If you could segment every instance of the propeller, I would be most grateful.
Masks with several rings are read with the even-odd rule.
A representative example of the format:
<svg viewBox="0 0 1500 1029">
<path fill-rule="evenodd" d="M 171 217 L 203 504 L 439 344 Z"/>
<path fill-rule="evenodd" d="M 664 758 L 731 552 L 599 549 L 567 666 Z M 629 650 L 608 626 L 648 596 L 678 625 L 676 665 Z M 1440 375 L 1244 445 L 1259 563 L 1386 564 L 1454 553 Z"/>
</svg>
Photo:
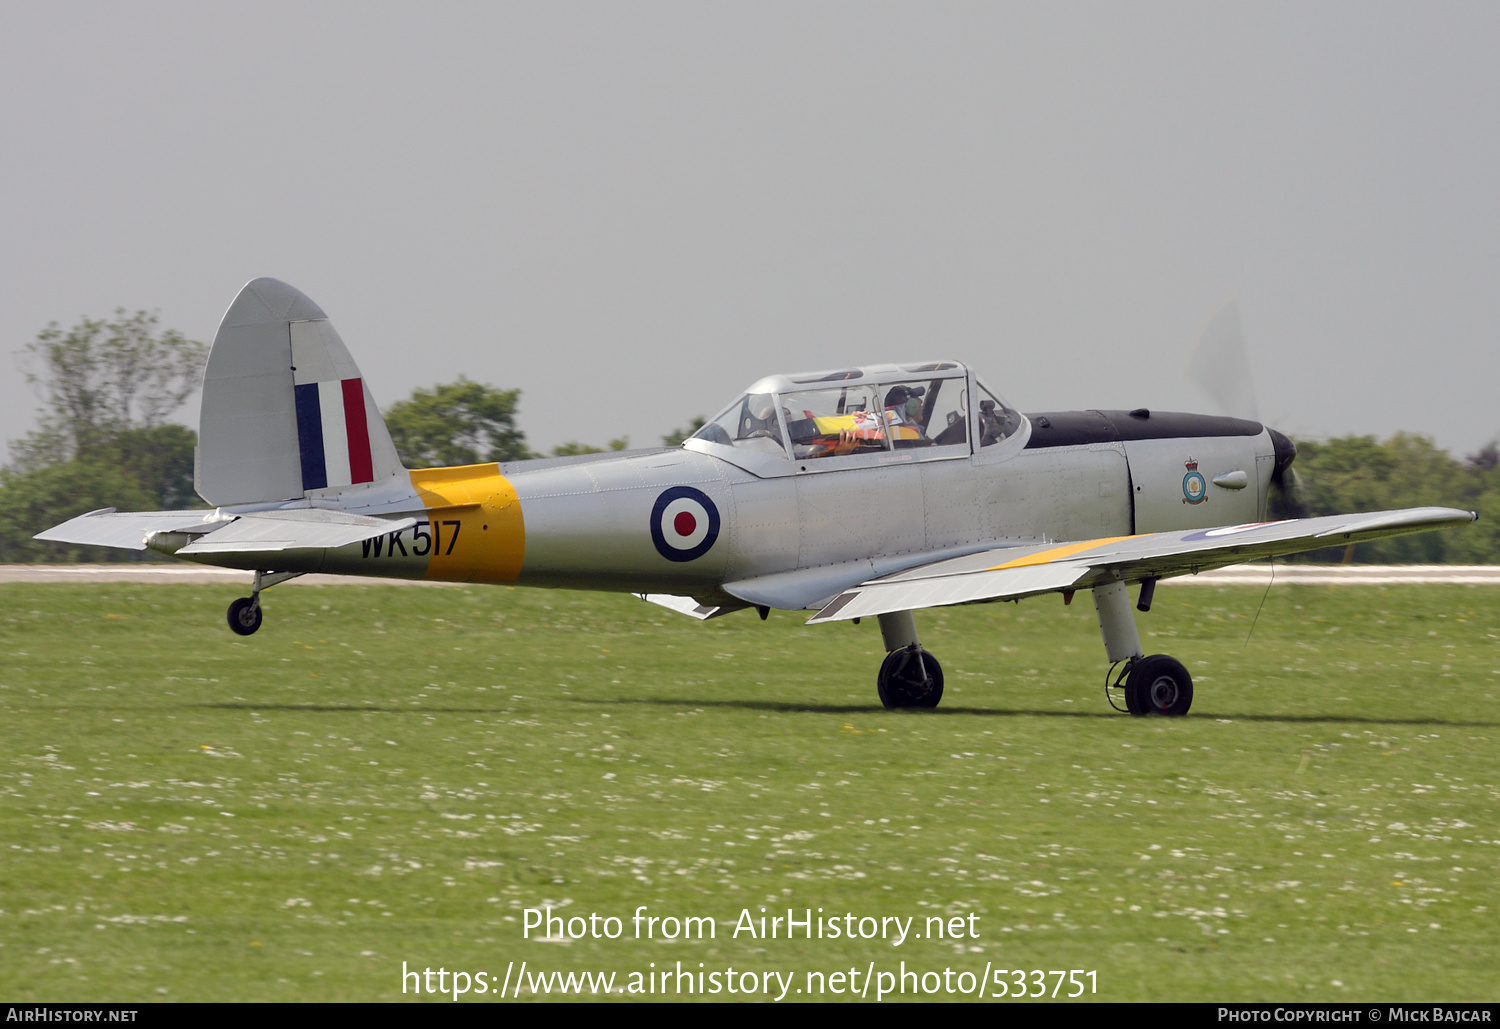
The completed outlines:
<svg viewBox="0 0 1500 1029">
<path fill-rule="evenodd" d="M 1231 298 L 1220 306 L 1204 325 L 1188 367 L 1189 377 L 1215 400 L 1224 414 L 1248 420 L 1260 421 L 1237 299 Z"/>
<path fill-rule="evenodd" d="M 1237 299 L 1231 297 L 1216 310 L 1203 327 L 1188 366 L 1188 377 L 1215 400 L 1223 414 L 1259 422 L 1258 406 Z M 1297 454 L 1296 445 L 1283 434 L 1267 426 L 1276 456 L 1269 499 L 1270 517 L 1305 517 L 1306 509 L 1300 478 L 1291 466 Z"/>
</svg>

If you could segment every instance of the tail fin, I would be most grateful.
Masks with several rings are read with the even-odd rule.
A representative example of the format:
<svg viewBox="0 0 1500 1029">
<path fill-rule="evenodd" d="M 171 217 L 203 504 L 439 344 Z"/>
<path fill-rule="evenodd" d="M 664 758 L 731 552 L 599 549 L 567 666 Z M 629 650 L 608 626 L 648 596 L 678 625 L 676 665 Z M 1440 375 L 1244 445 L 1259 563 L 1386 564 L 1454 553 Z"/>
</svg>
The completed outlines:
<svg viewBox="0 0 1500 1029">
<path fill-rule="evenodd" d="M 315 492 L 378 482 L 404 471 L 381 416 L 358 369 L 324 312 L 300 291 L 275 279 L 259 278 L 245 285 L 226 312 L 211 349 L 204 377 L 195 488 L 204 501 L 216 505 L 295 499 Z"/>
</svg>

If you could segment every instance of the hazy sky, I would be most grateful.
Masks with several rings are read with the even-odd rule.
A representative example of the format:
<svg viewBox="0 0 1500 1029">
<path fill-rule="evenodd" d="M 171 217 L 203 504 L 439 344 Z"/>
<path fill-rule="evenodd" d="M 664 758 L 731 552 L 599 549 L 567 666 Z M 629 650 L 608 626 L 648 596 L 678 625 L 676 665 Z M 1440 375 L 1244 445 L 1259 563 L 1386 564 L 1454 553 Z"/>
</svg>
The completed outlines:
<svg viewBox="0 0 1500 1029">
<path fill-rule="evenodd" d="M 1422 432 L 1462 455 L 1500 432 L 1500 5 L 1333 3 L 474 3 L 2 3 L 0 9 L 0 439 L 30 429 L 35 403 L 10 355 L 48 322 L 156 307 L 164 323 L 207 342 L 242 283 L 265 274 L 296 284 L 329 312 L 382 405 L 459 375 L 523 391 L 521 425 L 534 447 L 621 435 L 645 446 L 695 414 L 711 414 L 761 374 L 942 356 L 968 361 L 1021 410 L 1110 407 L 1213 410 L 1184 372 L 1201 326 L 1227 296 L 1238 296 L 1263 418 L 1290 434 Z"/>
</svg>

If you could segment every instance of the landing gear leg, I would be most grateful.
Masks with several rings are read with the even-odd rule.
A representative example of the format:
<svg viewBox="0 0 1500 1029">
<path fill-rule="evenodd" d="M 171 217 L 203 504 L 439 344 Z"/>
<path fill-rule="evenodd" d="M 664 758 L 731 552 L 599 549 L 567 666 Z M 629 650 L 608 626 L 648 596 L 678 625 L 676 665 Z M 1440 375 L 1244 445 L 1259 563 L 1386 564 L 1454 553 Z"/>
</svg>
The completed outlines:
<svg viewBox="0 0 1500 1029">
<path fill-rule="evenodd" d="M 271 586 L 298 576 L 304 573 L 263 571 L 258 569 L 255 574 L 251 597 L 235 599 L 227 610 L 227 622 L 232 631 L 241 636 L 253 635 L 261 626 L 263 617 L 260 601 L 260 593 Z"/>
<path fill-rule="evenodd" d="M 1093 588 L 1092 592 L 1100 627 L 1108 658 L 1112 663 L 1141 657 L 1143 653 L 1134 621 L 1130 611 L 1130 603 L 1124 583 L 1117 581 Z"/>
<path fill-rule="evenodd" d="M 884 707 L 888 709 L 915 707 L 932 708 L 938 706 L 943 690 L 943 674 L 939 662 L 922 648 L 918 640 L 914 619 L 910 611 L 879 615 L 883 640 L 888 653 L 880 669 L 877 681 L 878 693 Z"/>
<path fill-rule="evenodd" d="M 1129 607 L 1129 600 L 1123 583 L 1115 582 L 1094 588 L 1093 593 L 1101 631 L 1109 660 L 1114 664 L 1126 663 L 1112 687 L 1106 678 L 1106 695 L 1114 705 L 1109 689 L 1122 687 L 1127 710 L 1133 715 L 1181 716 L 1186 714 L 1192 702 L 1193 692 L 1191 676 L 1180 662 L 1167 655 L 1144 655 Z"/>
</svg>

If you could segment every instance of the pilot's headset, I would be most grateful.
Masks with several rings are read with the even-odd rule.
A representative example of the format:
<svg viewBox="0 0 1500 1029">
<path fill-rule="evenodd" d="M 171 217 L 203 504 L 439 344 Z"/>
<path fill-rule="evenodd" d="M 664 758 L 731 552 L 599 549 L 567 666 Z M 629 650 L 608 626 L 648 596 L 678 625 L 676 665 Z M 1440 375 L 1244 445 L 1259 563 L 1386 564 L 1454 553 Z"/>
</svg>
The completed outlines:
<svg viewBox="0 0 1500 1029">
<path fill-rule="evenodd" d="M 889 410 L 895 410 L 906 420 L 914 423 L 920 420 L 921 408 L 921 397 L 926 393 L 925 387 L 913 387 L 898 385 L 889 390 L 885 398 L 884 407 Z"/>
</svg>

